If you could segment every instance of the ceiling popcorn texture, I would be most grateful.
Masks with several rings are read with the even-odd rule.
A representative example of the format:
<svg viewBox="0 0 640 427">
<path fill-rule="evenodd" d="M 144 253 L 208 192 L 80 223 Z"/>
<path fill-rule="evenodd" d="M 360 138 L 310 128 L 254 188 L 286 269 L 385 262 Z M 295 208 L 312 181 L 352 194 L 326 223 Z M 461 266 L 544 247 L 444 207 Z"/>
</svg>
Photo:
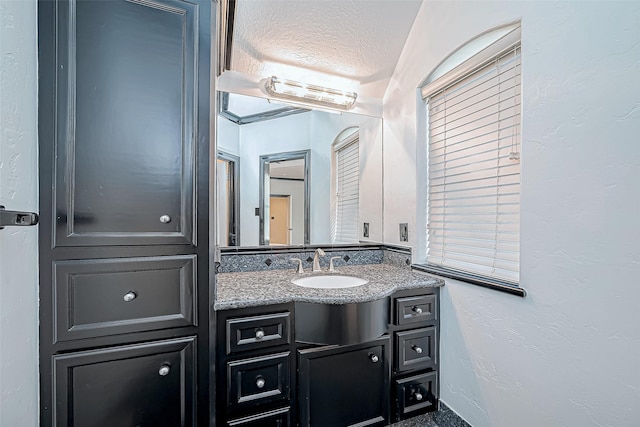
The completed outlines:
<svg viewBox="0 0 640 427">
<path fill-rule="evenodd" d="M 274 75 L 284 78 L 346 90 L 352 90 L 369 97 L 382 98 L 422 1 L 417 0 L 237 0 L 231 68 L 236 71 L 264 78 Z"/>
</svg>

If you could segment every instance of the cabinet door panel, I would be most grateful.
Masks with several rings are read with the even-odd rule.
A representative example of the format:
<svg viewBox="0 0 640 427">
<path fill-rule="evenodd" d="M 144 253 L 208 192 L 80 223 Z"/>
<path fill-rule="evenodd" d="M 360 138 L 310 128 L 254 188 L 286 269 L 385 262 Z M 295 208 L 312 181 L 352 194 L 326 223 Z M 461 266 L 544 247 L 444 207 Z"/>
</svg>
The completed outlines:
<svg viewBox="0 0 640 427">
<path fill-rule="evenodd" d="M 197 6 L 192 3 L 174 0 L 73 1 L 60 3 L 59 36 L 66 49 L 60 49 L 58 55 L 58 86 L 62 89 L 58 93 L 55 182 L 55 246 L 164 244 L 169 243 L 188 244 L 194 242 L 194 176 L 195 122 L 194 109 L 198 76 L 195 59 L 197 48 Z"/>
<path fill-rule="evenodd" d="M 193 425 L 195 420 L 195 337 L 187 338 L 53 356 L 55 418 L 57 426 L 92 427 L 166 426 L 171 427 Z"/>
<path fill-rule="evenodd" d="M 335 347 L 335 346 L 299 351 L 299 390 L 300 426 L 333 426 L 331 427 L 352 426 L 386 425 L 389 418 L 389 379 L 390 375 L 388 358 L 389 338 L 385 337 L 375 341 L 359 345 Z"/>
</svg>

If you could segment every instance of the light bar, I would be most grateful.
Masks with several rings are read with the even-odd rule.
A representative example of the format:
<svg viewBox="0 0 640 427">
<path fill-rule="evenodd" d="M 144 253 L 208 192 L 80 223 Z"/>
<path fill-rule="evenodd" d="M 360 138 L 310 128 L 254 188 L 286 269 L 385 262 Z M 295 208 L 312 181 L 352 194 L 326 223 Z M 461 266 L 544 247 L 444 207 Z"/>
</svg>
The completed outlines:
<svg viewBox="0 0 640 427">
<path fill-rule="evenodd" d="M 277 99 L 288 100 L 293 102 L 307 104 L 313 106 L 318 106 L 332 108 L 347 111 L 353 107 L 357 98 L 357 94 L 352 92 L 346 92 L 314 85 L 306 84 L 288 80 L 282 80 L 274 76 L 266 81 L 265 86 L 267 93 Z"/>
</svg>

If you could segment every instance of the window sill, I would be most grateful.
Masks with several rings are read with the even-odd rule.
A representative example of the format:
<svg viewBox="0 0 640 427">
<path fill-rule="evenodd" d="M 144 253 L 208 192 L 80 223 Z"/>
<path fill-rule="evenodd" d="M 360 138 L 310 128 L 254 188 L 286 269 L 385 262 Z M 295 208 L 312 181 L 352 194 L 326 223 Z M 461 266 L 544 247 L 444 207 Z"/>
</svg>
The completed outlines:
<svg viewBox="0 0 640 427">
<path fill-rule="evenodd" d="M 523 288 L 497 280 L 490 280 L 471 274 L 448 269 L 446 268 L 424 264 L 411 264 L 412 269 L 452 279 L 498 291 L 503 292 L 522 297 L 525 297 L 527 293 Z"/>
</svg>

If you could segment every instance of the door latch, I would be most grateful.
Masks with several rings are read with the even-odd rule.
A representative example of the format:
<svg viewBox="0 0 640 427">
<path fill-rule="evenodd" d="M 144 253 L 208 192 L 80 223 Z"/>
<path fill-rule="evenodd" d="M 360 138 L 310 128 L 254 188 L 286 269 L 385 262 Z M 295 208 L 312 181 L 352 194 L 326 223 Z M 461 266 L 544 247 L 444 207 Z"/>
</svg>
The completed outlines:
<svg viewBox="0 0 640 427">
<path fill-rule="evenodd" d="M 23 212 L 6 210 L 4 206 L 0 205 L 0 230 L 4 229 L 5 226 L 32 226 L 38 224 L 39 217 L 37 213 L 31 212 Z"/>
</svg>

